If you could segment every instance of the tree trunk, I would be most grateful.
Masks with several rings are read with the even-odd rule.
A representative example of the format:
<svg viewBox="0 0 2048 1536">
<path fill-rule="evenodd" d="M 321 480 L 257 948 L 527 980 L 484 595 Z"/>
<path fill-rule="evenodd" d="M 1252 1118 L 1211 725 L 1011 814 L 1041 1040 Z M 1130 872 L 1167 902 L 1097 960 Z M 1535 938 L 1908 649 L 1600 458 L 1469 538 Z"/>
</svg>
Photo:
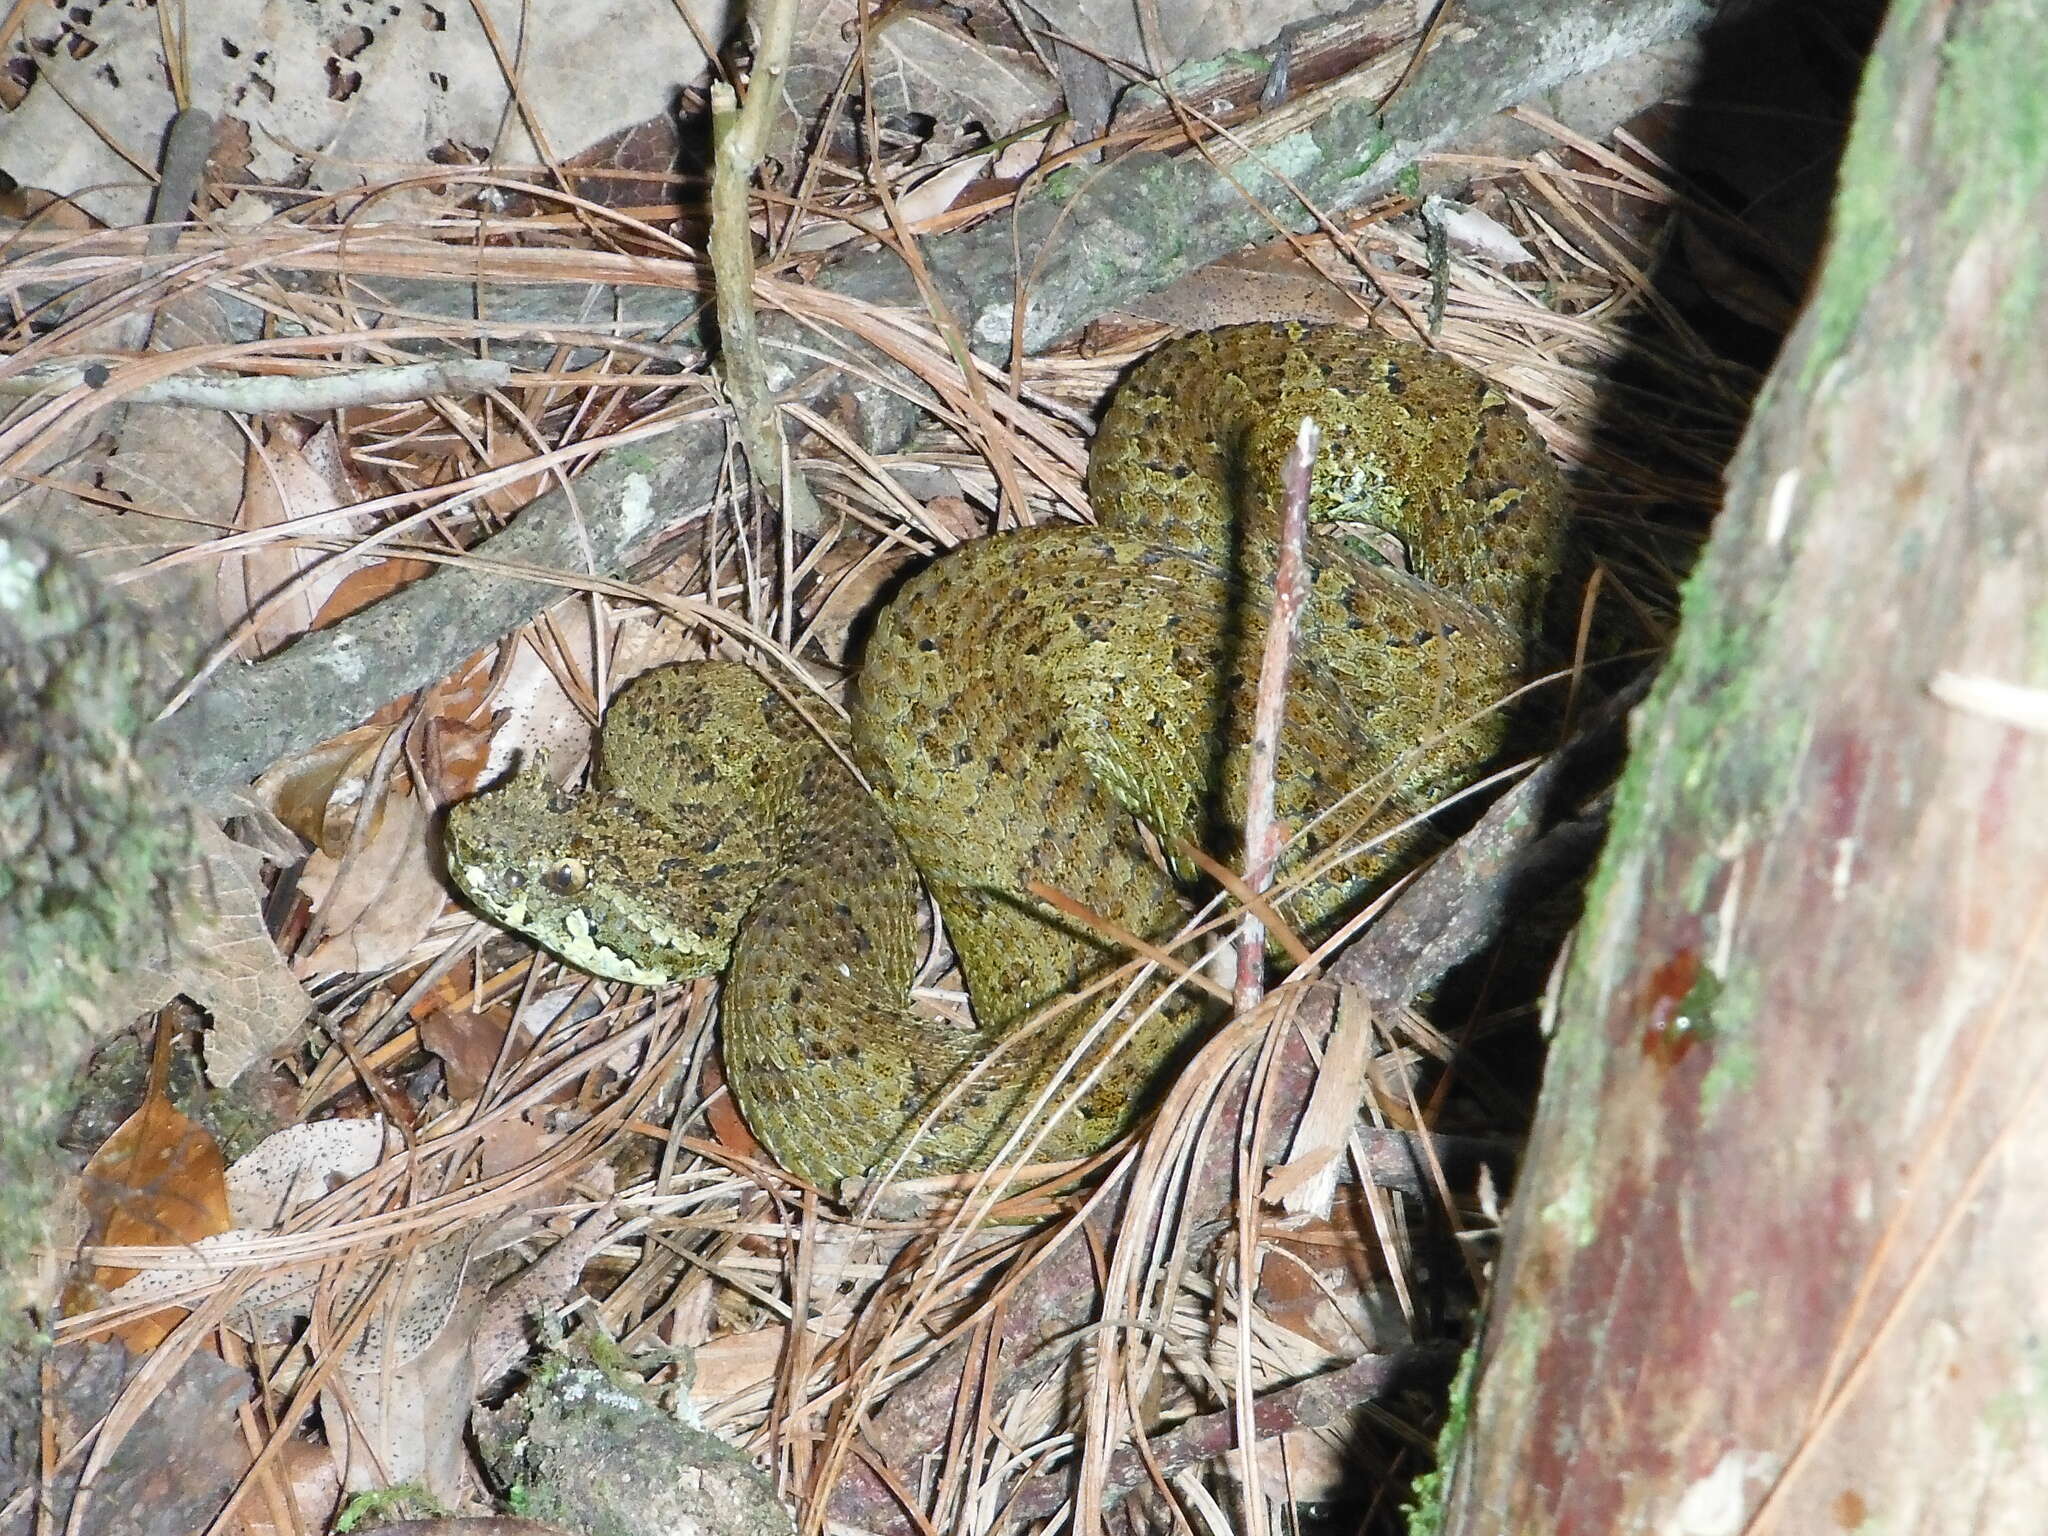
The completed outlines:
<svg viewBox="0 0 2048 1536">
<path fill-rule="evenodd" d="M 2048 9 L 2040 0 L 1897 0 L 1865 79 L 1820 284 L 1759 405 L 1664 679 L 1642 713 L 1614 827 L 1560 1000 L 1554 1052 L 1483 1346 L 1465 1441 L 1451 1475 L 1444 1529 L 1450 1532 L 2040 1532 L 2048 1509 L 2048 1103 L 2048 824 L 2039 801 L 2048 773 L 2048 292 L 2040 231 L 2048 228 Z"/>
<path fill-rule="evenodd" d="M 134 749 L 162 680 L 152 676 L 150 637 L 142 616 L 108 593 L 84 566 L 14 529 L 0 525 L 0 1357 L 31 1333 L 49 1269 L 36 1260 L 47 1217 L 45 1206 L 60 1164 L 53 1143 L 58 1114 L 70 1104 L 73 1074 L 91 1045 L 116 972 L 160 951 L 176 926 L 179 872 L 185 860 L 185 822 L 163 802 L 152 763 Z M 8 1407 L 0 1402 L 0 1486 L 5 1482 Z"/>
</svg>

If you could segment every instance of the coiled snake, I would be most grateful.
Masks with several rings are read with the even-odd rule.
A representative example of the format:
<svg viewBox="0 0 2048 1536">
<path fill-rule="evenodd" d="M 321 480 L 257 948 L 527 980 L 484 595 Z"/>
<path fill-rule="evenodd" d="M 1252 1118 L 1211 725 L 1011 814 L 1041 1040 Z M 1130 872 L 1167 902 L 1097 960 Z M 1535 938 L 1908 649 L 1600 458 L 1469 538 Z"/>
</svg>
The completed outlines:
<svg viewBox="0 0 2048 1536">
<path fill-rule="evenodd" d="M 1323 928 L 1418 853 L 1431 833 L 1415 819 L 1498 752 L 1506 725 L 1496 705 L 1523 680 L 1530 635 L 1560 554 L 1564 501 L 1556 470 L 1516 406 L 1474 373 L 1414 346 L 1344 329 L 1256 324 L 1171 342 L 1133 371 L 1106 413 L 1088 468 L 1097 526 L 1046 525 L 964 544 L 910 580 L 876 620 L 846 728 L 830 743 L 762 680 L 738 663 L 690 663 L 643 674 L 607 712 L 595 788 L 569 795 L 531 767 L 449 813 L 449 872 L 476 907 L 592 973 L 650 985 L 725 970 L 722 1010 L 726 1073 L 753 1130 L 787 1168 L 822 1184 L 880 1167 L 906 1148 L 912 1173 L 981 1167 L 995 1154 L 1096 1012 L 1085 1007 L 1012 1039 L 1037 1009 L 1127 957 L 1027 893 L 1036 880 L 1147 939 L 1171 933 L 1186 917 L 1184 870 L 1164 867 L 1140 825 L 1169 853 L 1184 839 L 1234 863 L 1255 677 L 1271 591 L 1280 463 L 1305 412 L 1322 424 L 1309 555 L 1311 574 L 1280 756 L 1277 814 L 1294 831 L 1285 914 L 1303 932 Z M 1120 1133 L 1202 1020 L 1199 1007 L 1174 1006 L 1143 1028 L 1060 1122 L 1040 1156 L 1082 1155 Z M 919 879 L 931 890 L 965 973 L 977 1019 L 972 1032 L 911 1010 Z M 908 1136 L 949 1087 L 958 1095 L 913 1143 Z"/>
</svg>

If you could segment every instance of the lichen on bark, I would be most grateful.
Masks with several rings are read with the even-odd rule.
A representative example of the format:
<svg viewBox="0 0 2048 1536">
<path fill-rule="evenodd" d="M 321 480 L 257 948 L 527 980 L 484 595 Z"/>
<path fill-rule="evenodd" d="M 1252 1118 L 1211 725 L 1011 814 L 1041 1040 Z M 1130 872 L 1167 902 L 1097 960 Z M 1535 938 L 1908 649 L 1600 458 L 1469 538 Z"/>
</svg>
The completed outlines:
<svg viewBox="0 0 2048 1536">
<path fill-rule="evenodd" d="M 146 758 L 135 747 L 147 722 L 148 650 L 141 617 L 107 592 L 80 563 L 19 532 L 0 527 L 0 1083 L 0 1263 L 13 1291 L 2 1328 L 19 1329 L 23 1316 L 22 1269 L 28 1250 L 41 1234 L 49 1170 L 50 1125 L 74 1068 L 92 1039 L 89 999 L 143 937 L 161 934 L 174 917 L 179 819 L 168 816 Z"/>
</svg>

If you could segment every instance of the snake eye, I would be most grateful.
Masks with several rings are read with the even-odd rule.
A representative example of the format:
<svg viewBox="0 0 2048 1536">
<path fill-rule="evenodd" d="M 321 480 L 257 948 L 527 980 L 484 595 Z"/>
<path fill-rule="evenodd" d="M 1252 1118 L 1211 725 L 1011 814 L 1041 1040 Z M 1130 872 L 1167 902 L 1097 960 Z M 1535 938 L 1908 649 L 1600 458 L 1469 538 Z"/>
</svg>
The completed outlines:
<svg viewBox="0 0 2048 1536">
<path fill-rule="evenodd" d="M 543 878 L 548 889 L 557 895 L 570 896 L 582 890 L 588 881 L 588 870 L 581 861 L 572 859 L 564 861 L 550 869 Z"/>
</svg>

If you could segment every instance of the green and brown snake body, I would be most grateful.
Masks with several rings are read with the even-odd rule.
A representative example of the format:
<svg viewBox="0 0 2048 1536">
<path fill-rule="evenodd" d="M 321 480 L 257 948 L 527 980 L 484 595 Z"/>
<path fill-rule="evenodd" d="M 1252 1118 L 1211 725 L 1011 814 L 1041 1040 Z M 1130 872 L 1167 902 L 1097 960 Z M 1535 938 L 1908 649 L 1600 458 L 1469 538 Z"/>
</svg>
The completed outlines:
<svg viewBox="0 0 2048 1536">
<path fill-rule="evenodd" d="M 476 907 L 593 973 L 648 985 L 722 971 L 726 1075 L 755 1133 L 786 1168 L 824 1185 L 901 1161 L 912 1174 L 979 1168 L 1000 1150 L 1098 1012 L 1083 1005 L 1019 1037 L 1036 1011 L 1129 957 L 1030 893 L 1038 882 L 1146 940 L 1167 936 L 1186 920 L 1186 881 L 1155 854 L 1190 842 L 1235 863 L 1255 679 L 1271 595 L 1281 462 L 1305 413 L 1325 435 L 1313 480 L 1310 576 L 1280 750 L 1276 815 L 1289 829 L 1287 919 L 1304 933 L 1321 932 L 1427 846 L 1426 812 L 1496 756 L 1565 529 L 1557 472 L 1516 406 L 1476 374 L 1420 348 L 1354 330 L 1257 324 L 1171 342 L 1135 369 L 1111 403 L 1089 461 L 1097 526 L 1040 526 L 964 544 L 912 578 L 876 620 L 844 732 L 831 739 L 738 663 L 690 663 L 643 674 L 607 712 L 595 787 L 570 796 L 530 769 L 450 811 L 450 874 Z M 1120 1053 L 1083 1059 L 1096 1081 L 1040 1147 L 1039 1157 L 1084 1155 L 1120 1135 L 1206 1016 L 1198 1006 L 1161 1008 Z M 964 971 L 976 1018 L 971 1032 L 911 1008 L 920 882 L 931 891 Z M 1399 546 L 1395 560 L 1331 525 L 1363 525 Z"/>
</svg>

